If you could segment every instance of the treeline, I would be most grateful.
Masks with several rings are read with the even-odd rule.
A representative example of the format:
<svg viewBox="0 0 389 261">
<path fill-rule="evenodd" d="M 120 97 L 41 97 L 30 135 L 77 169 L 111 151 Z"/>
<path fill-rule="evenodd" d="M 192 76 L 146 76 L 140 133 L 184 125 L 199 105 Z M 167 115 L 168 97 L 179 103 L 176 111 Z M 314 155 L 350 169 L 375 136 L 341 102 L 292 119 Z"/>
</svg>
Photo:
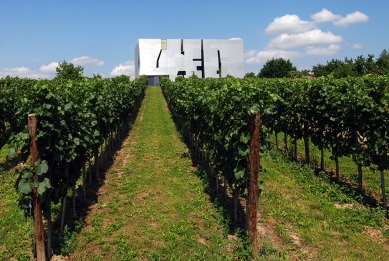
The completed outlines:
<svg viewBox="0 0 389 261">
<path fill-rule="evenodd" d="M 325 64 L 319 64 L 312 66 L 312 70 L 306 70 L 298 71 L 291 61 L 280 58 L 268 60 L 260 71 L 256 76 L 254 72 L 246 73 L 245 78 L 251 77 L 266 78 L 293 78 L 312 77 L 331 76 L 335 78 L 353 77 L 362 76 L 367 74 L 380 75 L 389 75 L 389 53 L 385 48 L 376 60 L 373 54 L 369 54 L 367 58 L 361 55 L 354 59 L 345 57 L 344 61 L 337 59 L 333 59 Z"/>
<path fill-rule="evenodd" d="M 349 60 L 347 57 L 343 60 L 333 59 L 330 61 L 328 61 L 326 65 L 319 64 L 313 67 L 312 71 L 316 77 L 332 75 L 336 78 L 341 78 L 351 76 L 351 77 L 362 76 L 366 74 L 385 75 L 389 75 L 389 54 L 385 48 L 377 59 L 374 58 L 374 55 L 370 54 L 365 58 L 362 54 L 355 59 L 350 58 Z"/>
</svg>

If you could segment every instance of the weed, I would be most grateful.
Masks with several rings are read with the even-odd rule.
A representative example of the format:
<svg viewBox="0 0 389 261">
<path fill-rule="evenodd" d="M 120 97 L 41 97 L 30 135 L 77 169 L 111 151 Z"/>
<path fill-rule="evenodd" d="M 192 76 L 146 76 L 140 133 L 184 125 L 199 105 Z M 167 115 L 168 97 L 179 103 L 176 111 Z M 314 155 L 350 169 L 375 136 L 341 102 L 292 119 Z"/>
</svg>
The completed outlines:
<svg viewBox="0 0 389 261">
<path fill-rule="evenodd" d="M 279 260 L 279 261 L 283 260 L 287 260 L 287 251 L 285 250 L 280 250 L 275 248 L 269 239 L 263 239 L 262 245 L 259 251 L 259 255 L 258 259 L 261 260 Z"/>
<path fill-rule="evenodd" d="M 237 230 L 237 233 L 239 236 L 234 249 L 234 253 L 238 260 L 251 260 L 253 255 L 253 250 L 250 245 L 250 242 L 248 236 L 246 232 L 241 230 Z"/>
<path fill-rule="evenodd" d="M 389 241 L 389 229 L 385 229 L 383 230 L 383 234 Z"/>
<path fill-rule="evenodd" d="M 83 225 L 83 222 L 84 221 L 80 220 L 75 222 L 74 227 L 72 229 L 67 226 L 65 226 L 64 231 L 59 236 L 60 240 L 61 254 L 65 256 L 69 255 L 71 253 L 76 249 L 77 245 L 77 236 Z"/>
<path fill-rule="evenodd" d="M 137 257 L 137 251 L 129 244 L 128 239 L 120 239 L 119 243 L 117 244 L 117 248 L 118 252 L 116 252 L 116 256 L 117 255 L 121 258 L 116 260 L 128 261 L 133 260 Z"/>
<path fill-rule="evenodd" d="M 292 240 L 286 231 L 285 227 L 282 225 L 276 225 L 276 230 L 278 234 L 278 235 L 283 241 L 287 243 L 291 243 L 293 242 Z"/>
</svg>

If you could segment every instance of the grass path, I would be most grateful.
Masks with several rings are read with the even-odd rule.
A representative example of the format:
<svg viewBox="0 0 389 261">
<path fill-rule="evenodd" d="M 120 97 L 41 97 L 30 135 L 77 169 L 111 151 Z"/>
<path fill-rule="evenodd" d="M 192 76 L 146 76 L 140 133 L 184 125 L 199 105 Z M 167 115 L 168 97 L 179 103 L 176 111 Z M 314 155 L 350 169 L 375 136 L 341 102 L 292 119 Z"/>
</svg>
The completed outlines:
<svg viewBox="0 0 389 261">
<path fill-rule="evenodd" d="M 222 226 L 222 217 L 213 207 L 204 191 L 204 187 L 201 180 L 196 176 L 186 145 L 182 142 L 173 122 L 159 87 L 149 87 L 138 116 L 133 128 L 116 158 L 115 162 L 106 175 L 105 183 L 99 191 L 98 203 L 92 206 L 83 229 L 79 235 L 71 260 L 225 260 L 232 259 L 233 246 L 237 241 L 228 238 L 226 228 Z"/>
</svg>

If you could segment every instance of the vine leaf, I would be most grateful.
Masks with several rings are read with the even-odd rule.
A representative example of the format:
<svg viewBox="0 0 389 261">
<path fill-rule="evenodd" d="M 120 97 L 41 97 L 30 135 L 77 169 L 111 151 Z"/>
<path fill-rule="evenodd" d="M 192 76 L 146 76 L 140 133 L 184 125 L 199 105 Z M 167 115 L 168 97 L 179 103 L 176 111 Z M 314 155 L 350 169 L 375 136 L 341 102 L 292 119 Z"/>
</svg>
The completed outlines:
<svg viewBox="0 0 389 261">
<path fill-rule="evenodd" d="M 249 110 L 249 114 L 253 115 L 258 113 L 260 109 L 259 105 L 258 104 L 254 104 Z"/>
<path fill-rule="evenodd" d="M 42 183 L 44 184 L 46 188 L 51 188 L 51 186 L 50 182 L 48 178 L 45 178 Z"/>
<path fill-rule="evenodd" d="M 31 170 L 27 169 L 24 171 L 23 170 L 22 178 L 27 179 L 29 179 L 33 177 L 33 174 Z"/>
<path fill-rule="evenodd" d="M 250 146 L 247 144 L 240 144 L 238 147 L 238 151 L 239 155 L 244 157 L 250 153 Z"/>
<path fill-rule="evenodd" d="M 44 161 L 40 162 L 36 169 L 36 171 L 37 175 L 41 175 L 47 172 L 48 170 L 48 166 L 47 161 L 43 160 Z"/>
<path fill-rule="evenodd" d="M 249 143 L 250 139 L 250 134 L 248 133 L 242 133 L 239 140 L 240 140 L 240 142 L 247 144 Z"/>
<path fill-rule="evenodd" d="M 24 133 L 23 132 L 19 133 L 19 135 L 20 136 L 22 140 L 26 140 L 30 138 L 30 135 L 28 133 Z"/>
<path fill-rule="evenodd" d="M 64 106 L 64 110 L 67 111 L 71 109 L 73 104 L 74 103 L 69 103 Z"/>
<path fill-rule="evenodd" d="M 260 180 L 262 181 L 259 181 L 258 186 L 259 191 L 261 192 L 265 189 L 265 185 L 264 181 Z"/>
<path fill-rule="evenodd" d="M 258 186 L 258 195 L 259 197 L 265 188 L 265 184 L 264 181 L 260 180 L 262 181 L 259 181 Z"/>
<path fill-rule="evenodd" d="M 234 170 L 234 174 L 236 179 L 238 180 L 243 178 L 245 174 L 245 169 L 243 165 L 242 167 L 239 163 Z"/>
<path fill-rule="evenodd" d="M 31 184 L 29 181 L 29 180 L 23 178 L 23 179 L 20 180 L 18 186 L 19 191 L 25 194 L 29 194 L 32 191 Z"/>
<path fill-rule="evenodd" d="M 9 148 L 7 153 L 10 158 L 15 158 L 16 156 L 16 152 L 15 148 L 11 148 L 13 147 Z"/>
<path fill-rule="evenodd" d="M 50 182 L 48 178 L 46 178 L 41 182 L 39 184 L 37 190 L 40 195 L 41 195 L 45 192 L 47 188 L 51 188 Z"/>
<path fill-rule="evenodd" d="M 41 195 L 46 191 L 46 188 L 44 184 L 43 183 L 39 183 L 37 190 L 40 196 Z"/>
</svg>

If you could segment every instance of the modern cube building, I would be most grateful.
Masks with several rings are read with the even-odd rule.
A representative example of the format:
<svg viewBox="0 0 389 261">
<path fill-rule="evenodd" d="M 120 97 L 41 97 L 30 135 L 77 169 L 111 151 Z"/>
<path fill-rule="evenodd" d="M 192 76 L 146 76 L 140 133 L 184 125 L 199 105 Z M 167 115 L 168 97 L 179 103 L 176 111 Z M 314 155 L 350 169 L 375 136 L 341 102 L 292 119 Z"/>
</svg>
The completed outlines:
<svg viewBox="0 0 389 261">
<path fill-rule="evenodd" d="M 167 76 L 173 81 L 177 76 L 188 77 L 192 75 L 196 75 L 201 78 L 205 78 L 209 77 L 214 78 L 224 77 L 230 75 L 237 77 L 244 77 L 243 40 L 239 39 L 227 40 L 197 39 L 139 39 L 135 49 L 135 77 L 137 78 L 142 75 L 147 75 L 149 79 L 149 85 L 159 85 L 159 76 Z"/>
</svg>

